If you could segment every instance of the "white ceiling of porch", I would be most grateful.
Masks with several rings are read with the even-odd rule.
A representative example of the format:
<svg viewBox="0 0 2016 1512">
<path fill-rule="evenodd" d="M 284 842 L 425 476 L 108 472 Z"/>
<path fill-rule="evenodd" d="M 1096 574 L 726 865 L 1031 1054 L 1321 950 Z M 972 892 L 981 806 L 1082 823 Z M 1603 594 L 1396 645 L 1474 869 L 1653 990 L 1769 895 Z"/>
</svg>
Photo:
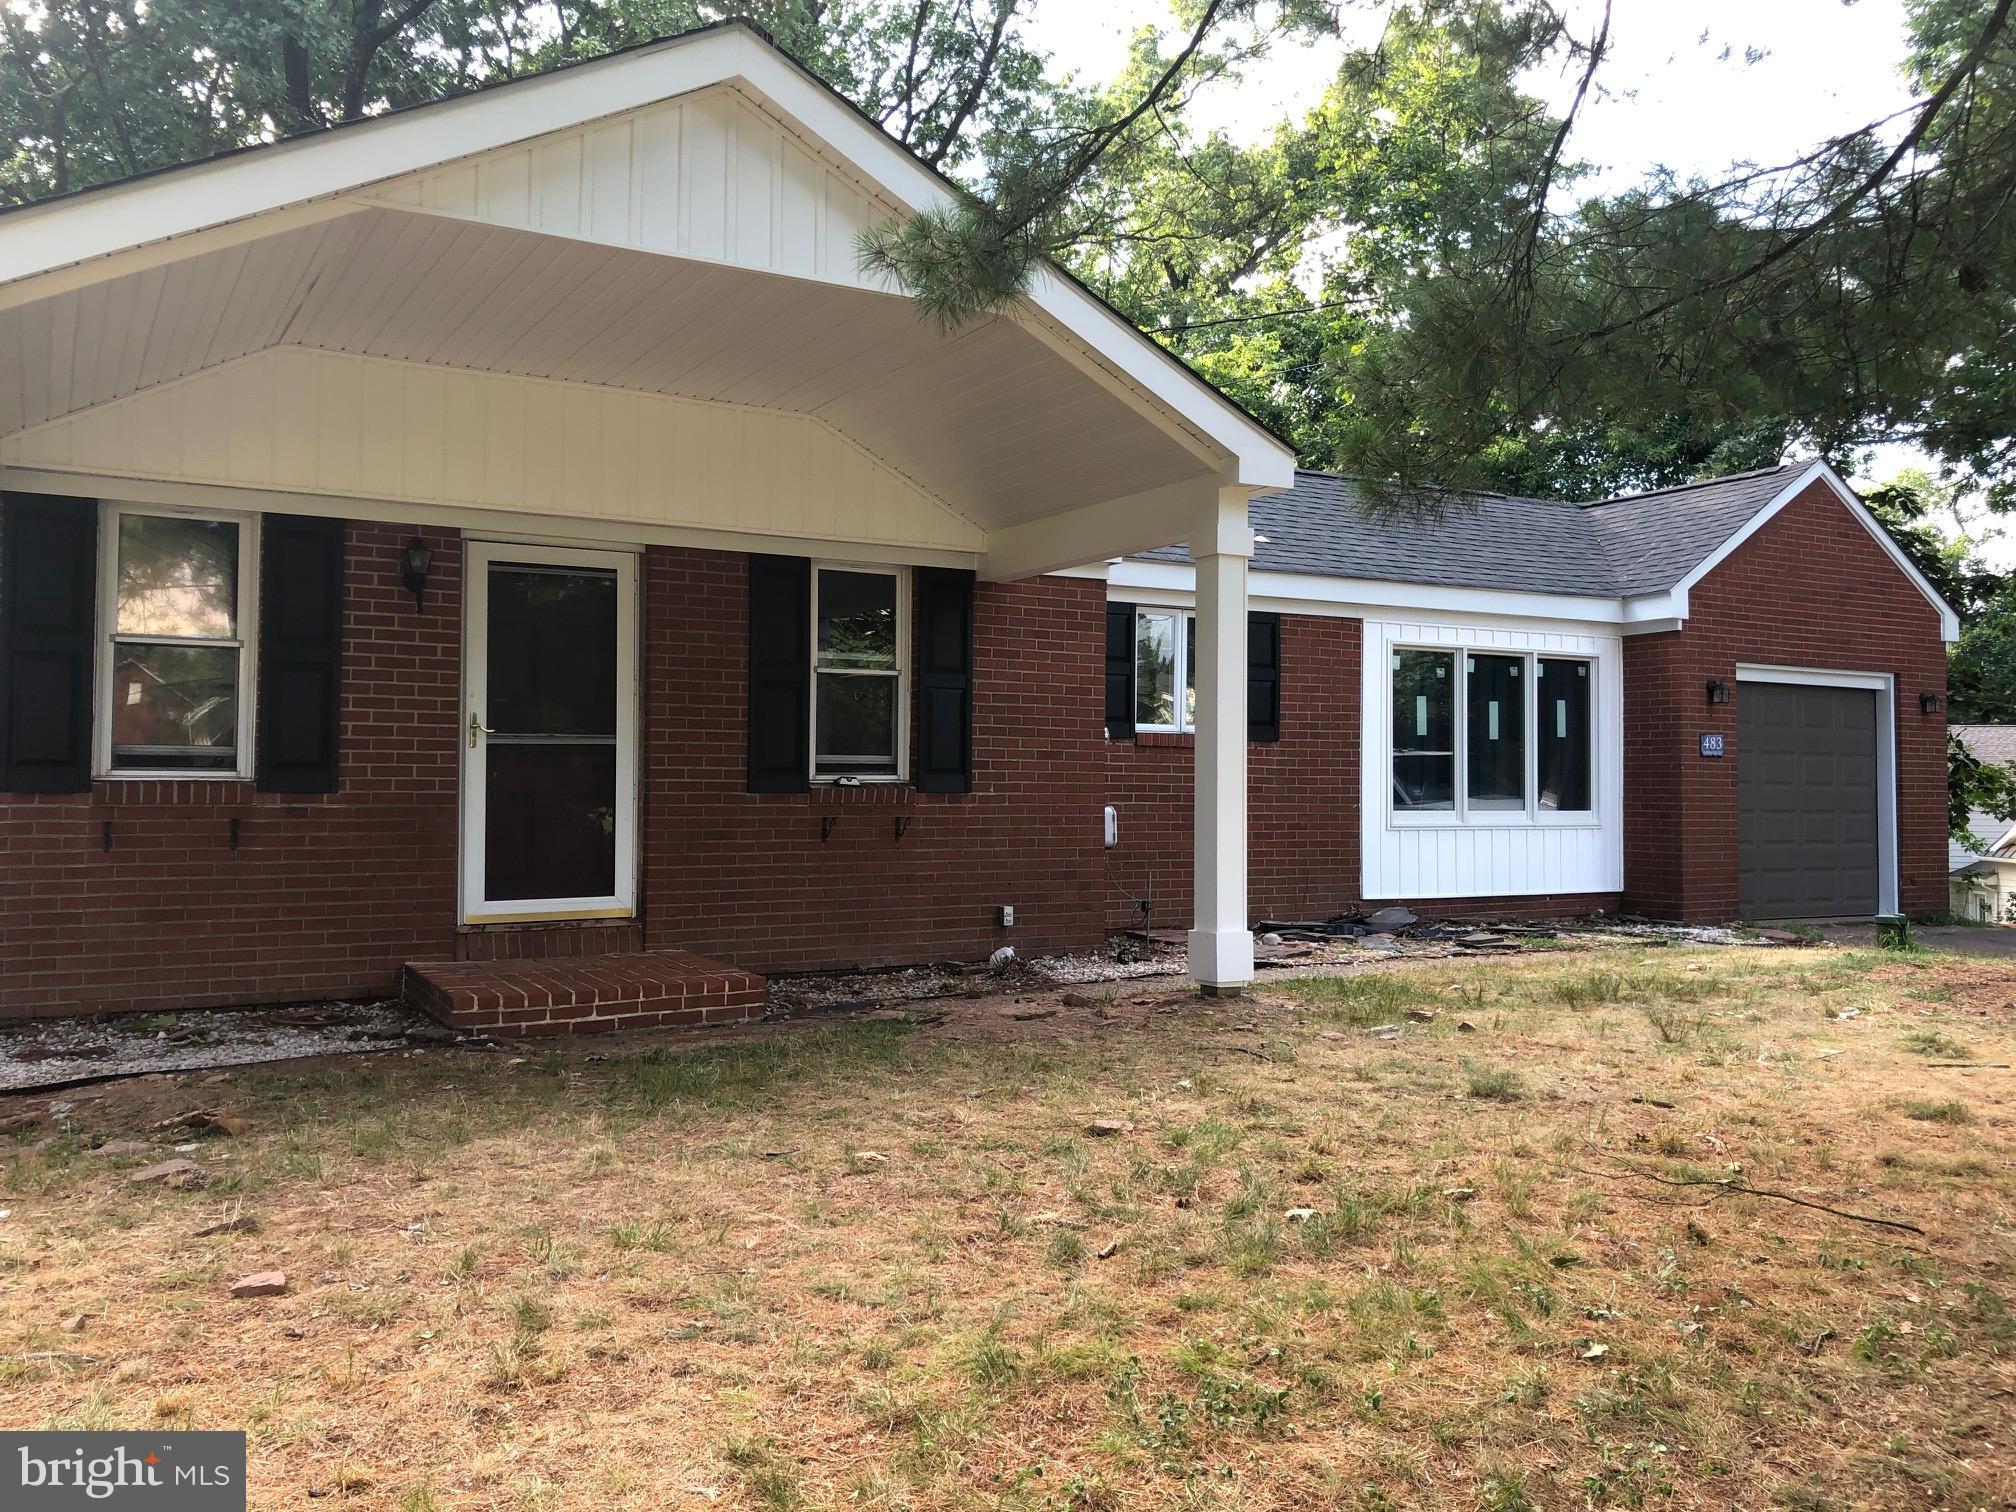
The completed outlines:
<svg viewBox="0 0 2016 1512">
<path fill-rule="evenodd" d="M 885 294 L 428 215 L 373 209 L 135 273 L 0 312 L 0 430 L 14 431 L 279 344 L 762 407 L 819 417 L 977 523 L 994 528 L 1207 473 L 1194 443 L 1186 447 L 1016 323 L 987 320 L 947 337 L 917 318 L 908 301 Z"/>
</svg>

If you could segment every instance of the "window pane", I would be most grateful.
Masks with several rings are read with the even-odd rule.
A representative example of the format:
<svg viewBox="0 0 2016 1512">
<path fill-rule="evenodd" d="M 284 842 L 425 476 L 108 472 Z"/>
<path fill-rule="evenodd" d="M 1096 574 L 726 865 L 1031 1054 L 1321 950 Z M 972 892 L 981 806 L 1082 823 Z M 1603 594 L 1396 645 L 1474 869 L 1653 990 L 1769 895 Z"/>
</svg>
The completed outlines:
<svg viewBox="0 0 2016 1512">
<path fill-rule="evenodd" d="M 1466 657 L 1468 806 L 1473 809 L 1513 810 L 1525 807 L 1524 657 L 1479 654 Z"/>
<path fill-rule="evenodd" d="M 495 564 L 488 571 L 489 646 L 484 720 L 499 734 L 614 735 L 617 731 L 617 577 L 612 571 Z"/>
<path fill-rule="evenodd" d="M 896 622 L 896 578 L 886 574 L 823 570 L 818 574 L 818 664 L 822 667 L 892 669 L 897 667 Z"/>
<path fill-rule="evenodd" d="M 1396 810 L 1451 810 L 1454 806 L 1454 729 L 1453 652 L 1408 650 L 1393 654 L 1393 802 Z"/>
<path fill-rule="evenodd" d="M 1177 616 L 1170 613 L 1140 613 L 1137 618 L 1137 705 L 1135 713 L 1137 725 L 1173 727 L 1175 723 L 1176 634 Z"/>
<path fill-rule="evenodd" d="M 1583 661 L 1541 658 L 1537 664 L 1539 720 L 1538 743 L 1540 808 L 1561 811 L 1587 811 L 1591 805 L 1591 664 Z"/>
<path fill-rule="evenodd" d="M 111 732 L 114 766 L 119 769 L 230 770 L 236 766 L 236 716 L 239 651 L 224 647 L 121 643 L 113 644 Z"/>
<path fill-rule="evenodd" d="M 135 514 L 119 515 L 117 633 L 169 637 L 236 638 L 239 527 L 237 523 Z"/>
<path fill-rule="evenodd" d="M 818 771 L 823 774 L 894 774 L 897 768 L 895 748 L 897 677 L 822 673 L 817 678 L 816 738 Z"/>
</svg>

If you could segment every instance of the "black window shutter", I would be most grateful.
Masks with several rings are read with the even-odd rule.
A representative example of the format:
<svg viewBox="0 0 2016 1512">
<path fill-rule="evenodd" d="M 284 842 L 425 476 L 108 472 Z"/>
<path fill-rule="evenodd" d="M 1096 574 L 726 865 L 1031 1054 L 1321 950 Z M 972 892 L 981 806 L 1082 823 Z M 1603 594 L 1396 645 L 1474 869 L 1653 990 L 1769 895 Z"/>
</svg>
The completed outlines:
<svg viewBox="0 0 2016 1512">
<path fill-rule="evenodd" d="M 1136 674 L 1135 629 L 1136 605 L 1109 601 L 1106 607 L 1105 712 L 1106 732 L 1110 739 L 1131 739 L 1135 737 Z"/>
<path fill-rule="evenodd" d="M 337 519 L 267 514 L 261 524 L 260 605 L 258 629 L 259 731 L 256 753 L 256 786 L 262 791 L 305 794 L 338 792 L 345 523 Z"/>
<path fill-rule="evenodd" d="M 801 792 L 809 790 L 810 648 L 810 563 L 808 558 L 754 554 L 749 557 L 748 630 L 747 790 L 754 793 Z"/>
<path fill-rule="evenodd" d="M 15 793 L 88 792 L 91 784 L 91 702 L 96 581 L 97 507 L 93 500 L 9 493 L 0 500 L 0 680 L 0 787 Z"/>
<path fill-rule="evenodd" d="M 917 572 L 916 604 L 919 618 L 917 695 L 918 729 L 916 787 L 923 792 L 950 793 L 972 791 L 972 684 L 974 573 L 968 570 L 921 568 Z"/>
<path fill-rule="evenodd" d="M 1248 741 L 1277 742 L 1281 736 L 1280 615 L 1269 612 L 1250 612 L 1248 632 Z"/>
</svg>

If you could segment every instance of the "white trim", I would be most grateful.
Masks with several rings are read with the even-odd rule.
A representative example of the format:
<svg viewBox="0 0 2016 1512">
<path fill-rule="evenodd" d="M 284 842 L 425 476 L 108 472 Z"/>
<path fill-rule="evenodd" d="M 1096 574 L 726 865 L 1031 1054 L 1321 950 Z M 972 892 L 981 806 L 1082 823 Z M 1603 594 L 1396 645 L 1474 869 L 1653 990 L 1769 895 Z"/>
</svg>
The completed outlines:
<svg viewBox="0 0 2016 1512">
<path fill-rule="evenodd" d="M 289 492 L 0 466 L 0 488 L 96 500 L 111 497 L 195 512 L 274 512 L 404 525 L 435 525 L 494 540 L 543 541 L 634 551 L 653 544 L 738 552 L 763 552 L 812 556 L 842 550 L 853 560 L 882 565 L 920 565 L 975 569 L 978 553 L 925 548 L 885 546 L 841 540 L 554 516 L 333 495 Z"/>
<path fill-rule="evenodd" d="M 1939 614 L 1942 639 L 1949 644 L 1959 639 L 1959 617 L 1839 475 L 1826 461 L 1816 461 L 1675 585 L 1668 595 L 1682 619 L 1687 616 L 1689 592 L 1815 481 L 1825 481 L 1848 510 Z"/>
<path fill-rule="evenodd" d="M 807 695 L 807 772 L 813 785 L 900 784 L 907 782 L 910 729 L 911 648 L 909 602 L 912 590 L 910 573 L 902 566 L 835 560 L 815 560 L 810 563 L 808 630 L 811 675 Z M 823 675 L 891 677 L 891 673 L 861 669 L 820 669 L 818 659 L 819 609 L 819 576 L 828 570 L 891 577 L 894 581 L 896 714 L 894 772 L 820 772 L 818 748 L 818 679 Z"/>
<path fill-rule="evenodd" d="M 344 195 L 384 181 L 641 108 L 716 84 L 742 81 L 889 197 L 915 210 L 952 205 L 954 189 L 745 24 L 730 24 L 539 76 L 31 207 L 0 217 L 0 298 L 36 297 L 33 291 L 5 287 L 39 275 L 241 221 Z M 1289 449 L 1153 341 L 1056 271 L 1043 267 L 1031 283 L 1027 304 L 1092 351 L 1108 384 L 1128 383 L 1155 401 L 1179 428 L 1190 428 L 1225 453 L 1227 480 L 1267 489 L 1292 487 L 1295 462 Z"/>
<path fill-rule="evenodd" d="M 1252 607 L 1325 617 L 1374 618 L 1394 611 L 1445 618 L 1457 614 L 1495 623 L 1511 619 L 1543 620 L 1582 628 L 1601 627 L 1610 634 L 1626 620 L 1624 602 L 1615 598 L 1445 587 L 1398 582 L 1255 570 L 1249 572 L 1249 597 Z M 1054 571 L 1049 575 L 1107 581 L 1111 598 L 1148 603 L 1150 592 L 1182 596 L 1185 602 L 1194 601 L 1195 570 L 1190 564 L 1127 559 Z"/>
<path fill-rule="evenodd" d="M 459 913 L 464 924 L 562 918 L 635 916 L 638 867 L 639 633 L 637 556 L 626 552 L 469 540 L 464 543 L 463 693 L 456 737 L 461 760 Z M 470 745 L 469 719 L 482 719 L 488 650 L 487 586 L 489 566 L 495 562 L 521 562 L 614 571 L 617 583 L 617 685 L 615 749 L 616 773 L 614 892 L 604 896 L 491 901 L 484 896 L 486 811 L 485 740 Z"/>
<path fill-rule="evenodd" d="M 93 653 L 94 697 L 93 776 L 101 781 L 250 781 L 256 772 L 258 607 L 261 564 L 259 515 L 240 512 L 171 507 L 107 498 L 99 502 L 97 584 Z M 238 532 L 236 636 L 227 640 L 138 635 L 127 638 L 148 644 L 224 645 L 238 651 L 238 691 L 234 713 L 236 765 L 231 769 L 113 768 L 112 648 L 117 642 L 119 518 L 129 514 L 233 523 Z"/>
<path fill-rule="evenodd" d="M 1739 663 L 1736 668 L 1736 682 L 1783 684 L 1865 690 L 1877 693 L 1878 914 L 1894 914 L 1899 911 L 1901 894 L 1898 827 L 1897 708 L 1894 674 Z M 1739 765 L 1744 756 L 1739 739 L 1737 755 Z"/>
</svg>

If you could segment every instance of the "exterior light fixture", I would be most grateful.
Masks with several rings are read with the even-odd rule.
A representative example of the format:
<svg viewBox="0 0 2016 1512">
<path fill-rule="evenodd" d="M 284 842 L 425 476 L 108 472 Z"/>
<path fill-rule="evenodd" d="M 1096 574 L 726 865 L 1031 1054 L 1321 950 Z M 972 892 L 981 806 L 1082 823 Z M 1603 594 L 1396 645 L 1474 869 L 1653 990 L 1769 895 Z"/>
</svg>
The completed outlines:
<svg viewBox="0 0 2016 1512">
<path fill-rule="evenodd" d="M 1722 705 L 1730 702 L 1731 692 L 1729 685 L 1721 680 L 1711 679 L 1706 682 L 1707 702 L 1712 705 Z"/>
<path fill-rule="evenodd" d="M 1921 713 L 1929 715 L 1941 711 L 1945 705 L 1945 699 L 1942 694 L 1931 691 L 1924 691 L 1919 694 L 1919 702 Z"/>
<path fill-rule="evenodd" d="M 408 541 L 402 551 L 402 583 L 412 593 L 417 610 L 424 609 L 424 593 L 431 565 L 432 551 L 419 536 L 415 536 Z"/>
</svg>

